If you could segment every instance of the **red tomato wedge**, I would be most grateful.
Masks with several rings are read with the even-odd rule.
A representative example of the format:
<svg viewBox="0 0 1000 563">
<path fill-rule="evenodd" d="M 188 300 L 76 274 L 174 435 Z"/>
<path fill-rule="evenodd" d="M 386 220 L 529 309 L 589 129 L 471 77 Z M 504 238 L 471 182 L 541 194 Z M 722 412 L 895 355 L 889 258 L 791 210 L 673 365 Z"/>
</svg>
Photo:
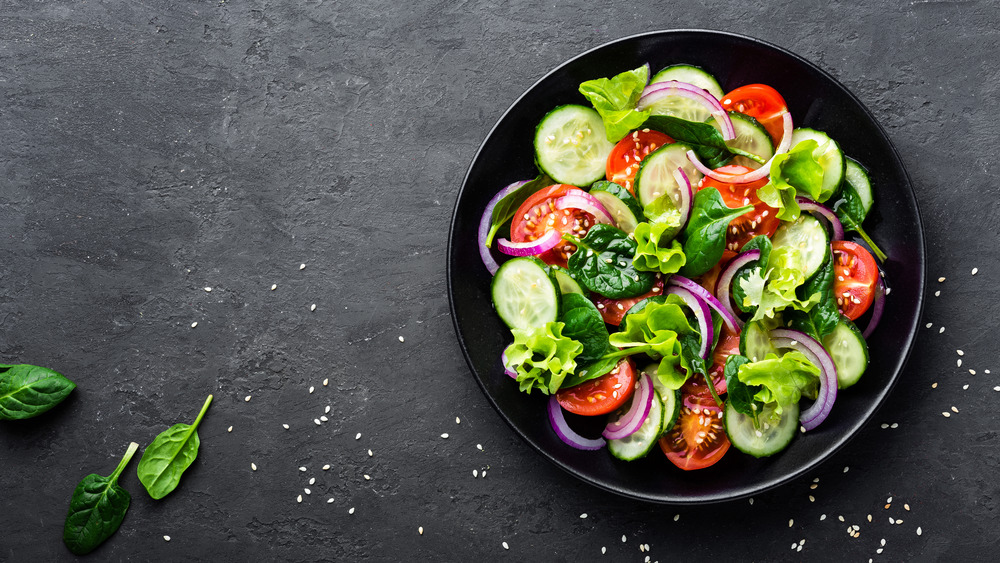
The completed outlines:
<svg viewBox="0 0 1000 563">
<path fill-rule="evenodd" d="M 678 467 L 684 470 L 696 470 L 711 466 L 720 460 L 730 447 L 730 442 L 726 434 L 721 409 L 711 396 L 685 395 L 682 399 L 681 412 L 673 428 L 659 440 L 659 445 L 669 460 Z"/>
<path fill-rule="evenodd" d="M 605 323 L 618 327 L 625 315 L 631 307 L 646 298 L 664 294 L 663 289 L 663 281 L 658 279 L 650 292 L 632 298 L 612 299 L 594 293 L 591 298 L 597 307 Z"/>
<path fill-rule="evenodd" d="M 879 272 L 875 261 L 871 254 L 861 245 L 848 241 L 833 241 L 832 248 L 834 263 L 834 282 L 833 289 L 839 311 L 851 320 L 859 318 L 873 303 Z"/>
<path fill-rule="evenodd" d="M 787 104 L 781 95 L 771 87 L 763 84 L 750 84 L 738 88 L 723 96 L 721 101 L 724 108 L 728 111 L 736 111 L 754 117 L 768 132 L 776 147 L 780 142 L 783 135 L 783 114 L 788 112 Z"/>
<path fill-rule="evenodd" d="M 630 358 L 623 358 L 612 371 L 598 378 L 587 381 L 579 385 L 557 391 L 556 398 L 561 407 L 570 412 L 581 415 L 590 416 L 602 415 L 613 411 L 623 405 L 633 393 L 636 381 L 636 367 Z"/>
<path fill-rule="evenodd" d="M 662 146 L 674 141 L 668 135 L 654 130 L 645 129 L 635 131 L 618 142 L 609 155 L 606 166 L 606 177 L 608 181 L 614 182 L 626 188 L 634 195 L 633 184 L 641 162 L 646 156 Z"/>
<path fill-rule="evenodd" d="M 529 242 L 537 239 L 550 230 L 555 229 L 563 233 L 569 233 L 580 238 L 584 237 L 595 221 L 592 215 L 579 209 L 556 209 L 554 202 L 562 196 L 574 194 L 587 194 L 575 186 L 558 184 L 540 190 L 527 199 L 517 210 L 511 222 L 510 233 L 512 242 Z M 566 241 L 562 241 L 553 248 L 538 256 L 544 263 L 566 267 L 569 256 L 575 251 L 576 246 Z"/>
<path fill-rule="evenodd" d="M 739 251 L 750 239 L 758 235 L 773 236 L 781 222 L 777 217 L 777 210 L 762 202 L 757 196 L 757 190 L 768 182 L 768 177 L 746 184 L 728 184 L 705 176 L 702 182 L 702 189 L 712 187 L 718 190 L 727 206 L 733 209 L 751 204 L 755 208 L 732 220 L 726 232 L 726 246 L 728 250 Z M 752 171 L 748 167 L 736 165 L 729 165 L 718 168 L 717 171 L 730 174 L 742 174 Z"/>
</svg>

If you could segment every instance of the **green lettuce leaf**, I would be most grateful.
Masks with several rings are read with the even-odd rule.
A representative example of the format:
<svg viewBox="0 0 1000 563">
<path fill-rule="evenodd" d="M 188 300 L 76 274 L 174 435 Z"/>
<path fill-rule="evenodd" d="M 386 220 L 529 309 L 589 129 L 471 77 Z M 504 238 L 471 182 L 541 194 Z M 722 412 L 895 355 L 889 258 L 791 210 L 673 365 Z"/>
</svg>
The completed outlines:
<svg viewBox="0 0 1000 563">
<path fill-rule="evenodd" d="M 664 274 L 672 274 L 677 272 L 684 266 L 686 259 L 682 246 L 679 241 L 672 237 L 678 232 L 671 224 L 659 222 L 653 223 L 642 222 L 638 224 L 633 234 L 637 245 L 635 256 L 633 262 L 635 269 L 642 271 L 660 272 Z"/>
<path fill-rule="evenodd" d="M 607 138 L 610 142 L 617 142 L 631 131 L 641 126 L 649 116 L 649 111 L 639 112 L 636 107 L 649 78 L 649 69 L 645 65 L 634 70 L 624 72 L 611 78 L 601 78 L 584 82 L 580 85 L 579 90 L 591 103 L 603 119 Z"/>
<path fill-rule="evenodd" d="M 656 298 L 651 298 L 643 309 L 625 316 L 625 325 L 620 332 L 611 334 L 609 340 L 612 345 L 623 349 L 621 354 L 645 353 L 654 359 L 660 359 L 657 375 L 663 385 L 670 389 L 679 389 L 691 372 L 691 367 L 684 355 L 680 338 L 685 335 L 698 334 L 696 329 L 691 326 L 685 314 L 683 301 L 675 295 L 669 295 L 661 301 Z"/>
<path fill-rule="evenodd" d="M 760 386 L 752 400 L 766 404 L 775 403 L 774 417 L 780 417 L 783 408 L 799 402 L 803 394 L 815 394 L 819 384 L 819 368 L 811 363 L 801 352 L 791 351 L 780 357 L 774 354 L 768 354 L 763 360 L 746 363 L 738 367 L 737 377 L 742 384 L 750 388 Z"/>
<path fill-rule="evenodd" d="M 558 390 L 567 376 L 573 373 L 576 368 L 575 358 L 583 351 L 583 344 L 562 334 L 565 324 L 558 322 L 548 322 L 544 326 L 525 329 L 511 329 L 515 341 L 505 349 L 507 360 L 504 366 L 516 372 L 520 390 L 529 393 L 536 388 L 546 395 L 554 393 Z"/>
<path fill-rule="evenodd" d="M 818 143 L 810 139 L 798 143 L 788 152 L 774 156 L 771 165 L 769 183 L 758 189 L 757 195 L 765 204 L 778 209 L 777 218 L 791 222 L 797 219 L 800 213 L 800 209 L 795 199 L 798 192 L 822 203 L 833 194 L 823 191 L 823 168 L 814 154 L 818 149 Z"/>
<path fill-rule="evenodd" d="M 818 291 L 803 300 L 798 297 L 796 289 L 806 281 L 804 273 L 803 257 L 797 248 L 789 246 L 782 246 L 772 250 L 769 255 L 766 273 L 762 274 L 763 268 L 757 268 L 751 271 L 748 277 L 738 280 L 744 295 L 743 308 L 757 308 L 752 320 L 756 321 L 766 317 L 773 319 L 775 312 L 790 307 L 807 312 L 811 307 L 820 301 L 822 296 Z"/>
</svg>

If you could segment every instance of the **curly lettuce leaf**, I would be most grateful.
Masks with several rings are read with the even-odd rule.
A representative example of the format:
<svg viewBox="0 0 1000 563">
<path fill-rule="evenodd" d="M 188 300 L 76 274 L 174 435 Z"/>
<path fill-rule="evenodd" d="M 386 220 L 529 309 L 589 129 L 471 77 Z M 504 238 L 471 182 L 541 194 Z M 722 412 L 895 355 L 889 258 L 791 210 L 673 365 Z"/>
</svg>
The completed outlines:
<svg viewBox="0 0 1000 563">
<path fill-rule="evenodd" d="M 738 281 L 744 294 L 743 307 L 748 309 L 753 307 L 757 308 L 752 320 L 756 321 L 765 318 L 773 318 L 776 312 L 790 307 L 807 312 L 812 306 L 819 302 L 822 296 L 818 292 L 800 300 L 795 290 L 807 280 L 804 271 L 804 258 L 796 247 L 782 246 L 772 250 L 769 257 L 766 272 L 762 275 L 762 267 L 751 270 L 749 276 Z"/>
<path fill-rule="evenodd" d="M 651 223 L 643 222 L 638 224 L 633 233 L 637 247 L 633 262 L 634 266 L 637 270 L 644 271 L 660 272 L 664 274 L 672 274 L 678 272 L 687 261 L 682 246 L 679 241 L 672 237 L 678 232 L 671 224 L 660 222 Z"/>
<path fill-rule="evenodd" d="M 610 335 L 609 341 L 612 345 L 623 349 L 622 354 L 643 353 L 660 360 L 657 370 L 657 375 L 661 383 L 669 389 L 679 389 L 692 371 L 689 361 L 685 358 L 681 337 L 698 333 L 688 322 L 681 299 L 669 294 L 663 301 L 649 300 L 644 308 L 625 317 L 625 325 L 621 331 Z"/>
<path fill-rule="evenodd" d="M 583 344 L 562 334 L 565 324 L 560 322 L 548 322 L 544 326 L 525 329 L 511 329 L 515 341 L 505 349 L 507 360 L 504 366 L 516 372 L 520 390 L 529 394 L 534 388 L 547 395 L 554 393 L 559 389 L 566 377 L 573 373 L 577 365 L 575 359 L 583 350 Z"/>
<path fill-rule="evenodd" d="M 778 209 L 777 218 L 787 221 L 793 221 L 799 218 L 800 209 L 795 199 L 798 192 L 822 203 L 833 194 L 823 190 L 823 168 L 816 156 L 816 152 L 822 153 L 817 142 L 810 139 L 798 143 L 788 152 L 774 156 L 770 170 L 770 181 L 757 190 L 757 195 L 765 204 Z"/>
<path fill-rule="evenodd" d="M 780 418 L 783 408 L 797 403 L 803 395 L 815 395 L 819 382 L 819 368 L 811 363 L 802 352 L 790 351 L 779 357 L 775 354 L 767 354 L 765 358 L 756 362 L 748 362 L 738 367 L 737 378 L 744 385 L 751 389 L 758 387 L 752 400 L 766 405 L 775 404 L 773 415 Z"/>
<path fill-rule="evenodd" d="M 603 119 L 607 139 L 611 142 L 616 142 L 622 139 L 631 131 L 641 126 L 649 116 L 650 111 L 637 111 L 636 107 L 649 78 L 649 68 L 645 65 L 636 69 L 619 74 L 611 78 L 602 78 L 586 81 L 580 85 L 579 90 L 591 103 Z"/>
</svg>

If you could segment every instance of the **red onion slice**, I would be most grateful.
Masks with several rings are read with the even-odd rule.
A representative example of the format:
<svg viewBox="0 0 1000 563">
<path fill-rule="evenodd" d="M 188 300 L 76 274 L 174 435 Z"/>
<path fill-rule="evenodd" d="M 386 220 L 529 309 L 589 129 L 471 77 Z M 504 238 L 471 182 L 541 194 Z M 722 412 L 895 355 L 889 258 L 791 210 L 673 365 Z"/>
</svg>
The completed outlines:
<svg viewBox="0 0 1000 563">
<path fill-rule="evenodd" d="M 654 399 L 653 385 L 649 375 L 642 373 L 637 384 L 637 388 L 633 394 L 629 410 L 616 420 L 609 422 L 602 433 L 603 437 L 610 440 L 624 438 L 636 432 L 642 425 L 648 416 Z"/>
<path fill-rule="evenodd" d="M 610 212 L 594 197 L 586 192 L 578 192 L 574 191 L 572 195 L 566 195 L 557 199 L 555 202 L 556 209 L 579 209 L 594 216 L 596 222 L 617 226 Z"/>
<path fill-rule="evenodd" d="M 775 155 L 786 153 L 790 148 L 793 127 L 791 114 L 787 112 L 783 115 L 783 137 L 773 157 L 758 169 L 742 174 L 733 174 L 718 172 L 709 168 L 700 161 L 693 150 L 687 152 L 688 158 L 701 173 L 723 183 L 736 184 L 749 183 L 767 177 L 770 173 L 770 167 Z"/>
<path fill-rule="evenodd" d="M 885 284 L 880 273 L 877 280 L 873 305 L 872 314 L 867 327 L 862 334 L 863 338 L 867 339 L 877 326 L 882 316 L 885 304 L 886 293 L 885 290 Z"/>
<path fill-rule="evenodd" d="M 692 185 L 689 178 L 682 168 L 679 167 L 672 173 L 680 193 L 680 200 L 679 204 L 680 210 L 680 229 L 683 230 L 689 218 L 693 204 L 694 195 Z"/>
<path fill-rule="evenodd" d="M 701 345 L 699 353 L 702 358 L 707 358 L 711 353 L 713 348 L 714 330 L 711 318 L 711 311 L 708 305 L 697 296 L 689 290 L 679 286 L 674 285 L 667 289 L 667 294 L 674 294 L 681 298 L 685 303 L 694 313 L 698 321 L 699 329 L 702 336 Z"/>
<path fill-rule="evenodd" d="M 707 109 L 720 125 L 723 140 L 731 140 L 735 138 L 735 130 L 730 117 L 719 101 L 708 92 L 694 85 L 677 81 L 666 81 L 650 85 L 645 88 L 637 105 L 638 111 L 644 111 L 663 99 L 673 96 L 681 96 L 699 102 Z"/>
<path fill-rule="evenodd" d="M 516 379 L 517 375 L 516 371 L 512 369 L 507 366 L 507 357 L 505 349 L 501 354 L 501 359 L 505 374 L 514 379 Z"/>
<path fill-rule="evenodd" d="M 737 272 L 743 267 L 755 261 L 760 259 L 761 254 L 759 250 L 755 249 L 741 253 L 730 262 L 718 278 L 715 293 L 717 298 L 724 308 L 736 319 L 738 326 L 742 327 L 743 323 L 733 309 L 731 303 L 731 283 Z"/>
<path fill-rule="evenodd" d="M 497 240 L 497 244 L 498 250 L 508 255 L 517 257 L 537 255 L 542 253 L 555 247 L 561 240 L 562 233 L 555 229 L 548 230 L 540 237 L 532 241 L 516 243 L 503 238 Z"/>
<path fill-rule="evenodd" d="M 500 190 L 489 202 L 484 211 L 479 224 L 478 235 L 478 240 L 479 252 L 483 263 L 492 276 L 499 269 L 499 265 L 492 256 L 486 242 L 492 222 L 492 216 L 494 209 L 500 200 L 524 185 L 531 180 L 526 180 L 513 183 Z"/>
<path fill-rule="evenodd" d="M 566 444 L 577 449 L 584 450 L 598 450 L 605 446 L 606 442 L 603 438 L 591 439 L 584 438 L 571 429 L 566 420 L 562 409 L 557 400 L 555 395 L 551 395 L 548 404 L 548 415 L 550 423 L 557 436 Z"/>
<path fill-rule="evenodd" d="M 799 419 L 802 426 L 807 430 L 812 430 L 825 420 L 829 414 L 836 398 L 838 385 L 836 367 L 829 354 L 820 343 L 803 332 L 787 329 L 776 329 L 769 332 L 772 345 L 779 348 L 789 348 L 803 353 L 807 359 L 820 369 L 820 387 L 816 401 L 806 410 L 801 412 Z"/>
<path fill-rule="evenodd" d="M 831 226 L 833 240 L 843 240 L 844 236 L 844 230 L 842 224 L 836 214 L 833 210 L 806 197 L 799 196 L 795 198 L 801 210 L 806 211 L 821 217 Z"/>
<path fill-rule="evenodd" d="M 724 322 L 731 332 L 740 333 L 740 323 L 733 311 L 726 307 L 713 295 L 707 290 L 696 282 L 688 278 L 675 274 L 669 278 L 669 283 L 689 290 L 722 316 Z"/>
</svg>

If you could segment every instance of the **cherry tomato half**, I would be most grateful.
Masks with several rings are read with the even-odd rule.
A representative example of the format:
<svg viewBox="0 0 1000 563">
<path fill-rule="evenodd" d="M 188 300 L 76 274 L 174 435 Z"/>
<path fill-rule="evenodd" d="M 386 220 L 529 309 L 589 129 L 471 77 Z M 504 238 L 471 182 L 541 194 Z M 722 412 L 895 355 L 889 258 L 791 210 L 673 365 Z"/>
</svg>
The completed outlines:
<svg viewBox="0 0 1000 563">
<path fill-rule="evenodd" d="M 756 194 L 757 190 L 768 182 L 768 177 L 750 183 L 740 184 L 728 184 L 705 176 L 702 182 L 702 188 L 715 187 L 720 193 L 727 206 L 731 208 L 753 205 L 753 209 L 731 221 L 726 233 L 726 249 L 738 251 L 754 236 L 760 235 L 773 236 L 781 221 L 777 218 L 777 210 L 762 202 Z M 736 165 L 729 165 L 716 169 L 721 173 L 742 174 L 752 171 L 748 167 Z"/>
<path fill-rule="evenodd" d="M 725 95 L 721 101 L 724 108 L 728 111 L 736 111 L 754 117 L 768 132 L 776 147 L 780 142 L 783 135 L 783 114 L 788 112 L 788 108 L 782 96 L 771 87 L 763 84 L 750 84 L 738 88 Z"/>
<path fill-rule="evenodd" d="M 708 467 L 719 461 L 730 447 L 730 442 L 725 432 L 721 409 L 712 398 L 698 395 L 683 395 L 680 414 L 674 427 L 659 440 L 659 445 L 670 461 L 683 470 L 694 470 Z"/>
<path fill-rule="evenodd" d="M 594 217 L 587 212 L 577 209 L 556 209 L 555 201 L 561 197 L 576 193 L 585 195 L 585 192 L 574 186 L 558 184 L 540 190 L 531 196 L 518 208 L 511 222 L 510 233 L 512 242 L 529 242 L 539 238 L 549 230 L 556 229 L 563 233 L 569 233 L 582 239 L 594 223 Z M 562 241 L 553 248 L 538 256 L 544 263 L 566 267 L 569 256 L 575 251 L 576 246 L 566 241 Z"/>
<path fill-rule="evenodd" d="M 834 265 L 834 282 L 833 289 L 840 312 L 852 320 L 859 318 L 871 305 L 873 301 L 879 272 L 875 261 L 871 254 L 863 247 L 853 242 L 847 241 L 833 241 L 832 246 Z"/>
<path fill-rule="evenodd" d="M 605 323 L 615 326 L 619 326 L 622 320 L 631 307 L 646 298 L 664 294 L 663 289 L 663 280 L 657 280 L 654 286 L 649 292 L 632 298 L 614 299 L 608 298 L 595 293 L 591 297 L 602 317 Z"/>
<path fill-rule="evenodd" d="M 626 188 L 634 195 L 633 184 L 642 160 L 658 148 L 674 141 L 668 135 L 654 130 L 644 129 L 635 131 L 618 142 L 609 155 L 606 166 L 606 177 L 608 181 L 614 182 Z"/>
<path fill-rule="evenodd" d="M 636 367 L 630 358 L 623 358 L 612 371 L 598 378 L 587 381 L 579 385 L 557 391 L 556 398 L 563 409 L 576 414 L 588 416 L 602 415 L 613 411 L 623 405 L 633 394 L 636 381 Z"/>
</svg>

